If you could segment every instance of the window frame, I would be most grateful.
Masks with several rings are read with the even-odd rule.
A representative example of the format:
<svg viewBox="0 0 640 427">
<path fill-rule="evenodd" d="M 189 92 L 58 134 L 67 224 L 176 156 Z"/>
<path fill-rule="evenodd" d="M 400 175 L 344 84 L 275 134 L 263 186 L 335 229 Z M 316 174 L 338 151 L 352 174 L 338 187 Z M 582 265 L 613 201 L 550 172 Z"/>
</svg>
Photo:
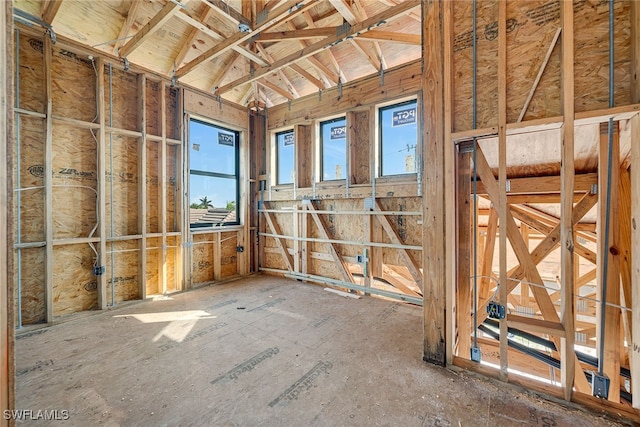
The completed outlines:
<svg viewBox="0 0 640 427">
<path fill-rule="evenodd" d="M 296 150 L 295 130 L 292 128 L 290 129 L 285 129 L 280 131 L 274 132 L 275 150 L 275 158 L 274 162 L 275 172 L 275 185 L 283 186 L 290 185 L 294 185 L 297 181 Z M 293 181 L 289 182 L 280 182 L 280 147 L 278 139 L 279 135 L 292 134 L 294 139 L 293 150 L 293 160 L 292 164 L 294 175 Z"/>
<path fill-rule="evenodd" d="M 375 178 L 381 178 L 404 177 L 411 176 L 417 174 L 420 166 L 417 163 L 420 145 L 420 109 L 418 99 L 414 97 L 406 99 L 392 101 L 378 106 L 376 117 L 377 124 L 376 128 L 377 140 L 376 149 L 377 153 L 376 170 Z M 416 133 L 414 158 L 415 164 L 413 172 L 408 172 L 388 174 L 383 174 L 384 158 L 384 154 L 383 145 L 384 141 L 383 134 L 383 121 L 382 116 L 385 111 L 399 107 L 413 105 L 415 105 L 416 111 Z"/>
<path fill-rule="evenodd" d="M 345 133 L 345 146 L 344 161 L 345 167 L 343 172 L 345 176 L 342 178 L 324 179 L 324 144 L 325 144 L 323 132 L 323 125 L 344 121 L 345 125 L 345 129 L 348 129 L 347 116 L 348 115 L 345 114 L 318 121 L 318 136 L 319 134 L 318 143 L 318 154 L 319 160 L 318 164 L 319 170 L 317 182 L 336 182 L 347 179 L 349 175 L 349 144 L 346 132 Z"/>
<path fill-rule="evenodd" d="M 241 225 L 240 216 L 240 207 L 241 181 L 240 161 L 241 149 L 241 131 L 227 127 L 204 118 L 193 116 L 189 116 L 189 123 L 187 147 L 188 155 L 188 183 L 187 206 L 190 210 L 191 200 L 191 179 L 192 175 L 235 180 L 235 221 L 198 223 L 189 223 L 189 230 L 194 231 L 198 230 Z M 191 149 L 192 145 L 191 136 L 191 123 L 193 122 L 211 127 L 223 132 L 233 134 L 235 139 L 234 147 L 234 168 L 235 174 L 207 171 L 191 168 Z"/>
</svg>

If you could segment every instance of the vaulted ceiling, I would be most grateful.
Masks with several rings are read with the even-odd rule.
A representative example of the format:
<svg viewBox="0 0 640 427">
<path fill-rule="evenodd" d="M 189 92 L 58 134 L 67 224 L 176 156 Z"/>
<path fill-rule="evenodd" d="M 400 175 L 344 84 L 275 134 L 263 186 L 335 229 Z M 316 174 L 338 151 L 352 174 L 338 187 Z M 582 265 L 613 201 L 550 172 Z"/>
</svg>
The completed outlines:
<svg viewBox="0 0 640 427">
<path fill-rule="evenodd" d="M 352 81 L 421 58 L 421 13 L 419 0 L 264 0 L 260 1 L 218 0 L 14 0 L 16 19 L 40 27 L 50 26 L 55 36 L 116 56 L 124 63 L 134 64 L 184 84 L 218 95 L 227 100 L 243 105 L 256 101 L 272 106 Z"/>
</svg>

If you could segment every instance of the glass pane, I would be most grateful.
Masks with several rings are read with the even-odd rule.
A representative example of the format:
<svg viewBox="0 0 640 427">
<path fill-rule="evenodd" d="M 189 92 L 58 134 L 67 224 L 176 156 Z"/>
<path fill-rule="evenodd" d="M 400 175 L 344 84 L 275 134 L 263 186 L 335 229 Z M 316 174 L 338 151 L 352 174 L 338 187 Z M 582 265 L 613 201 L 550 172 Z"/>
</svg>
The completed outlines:
<svg viewBox="0 0 640 427">
<path fill-rule="evenodd" d="M 234 175 L 236 174 L 236 146 L 238 142 L 237 132 L 232 131 L 212 125 L 192 120 L 190 123 L 190 169 L 204 171 Z"/>
<path fill-rule="evenodd" d="M 276 134 L 277 150 L 277 184 L 284 184 L 293 183 L 295 171 L 294 166 L 294 149 L 295 143 L 293 131 L 289 131 Z"/>
<path fill-rule="evenodd" d="M 321 123 L 320 128 L 322 143 L 322 181 L 326 180 L 345 179 L 346 175 L 346 118 L 339 119 Z"/>
<path fill-rule="evenodd" d="M 381 161 L 381 175 L 391 175 L 411 173 L 416 172 L 415 157 L 417 141 L 417 106 L 416 101 L 412 101 L 380 109 Z"/>
<path fill-rule="evenodd" d="M 204 227 L 217 224 L 226 223 L 237 223 L 237 184 L 235 179 L 195 175 L 191 173 L 190 178 L 190 207 L 189 214 L 191 227 Z"/>
</svg>

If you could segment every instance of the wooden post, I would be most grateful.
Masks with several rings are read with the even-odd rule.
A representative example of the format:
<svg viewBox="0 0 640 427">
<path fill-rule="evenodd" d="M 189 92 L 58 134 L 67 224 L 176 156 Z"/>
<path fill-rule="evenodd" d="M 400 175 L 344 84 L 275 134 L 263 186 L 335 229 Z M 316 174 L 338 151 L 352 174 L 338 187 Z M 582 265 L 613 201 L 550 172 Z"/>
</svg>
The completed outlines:
<svg viewBox="0 0 640 427">
<path fill-rule="evenodd" d="M 46 133 L 45 148 L 45 176 L 44 180 L 45 190 L 45 229 L 46 251 L 45 274 L 45 310 L 47 323 L 53 322 L 53 224 L 52 174 L 53 176 L 52 166 L 53 152 L 52 154 L 53 136 L 52 103 L 52 44 L 49 37 L 44 37 L 45 80 L 46 117 L 45 122 Z"/>
<path fill-rule="evenodd" d="M 138 148 L 138 199 L 143 202 L 138 204 L 138 233 L 142 236 L 138 246 L 140 251 L 138 259 L 138 293 L 140 299 L 146 299 L 146 282 L 147 244 L 146 240 L 147 208 L 146 164 L 147 156 L 146 133 L 146 77 L 143 73 L 138 76 L 138 103 L 140 110 L 140 121 L 139 125 L 142 136 L 139 141 Z"/>
<path fill-rule="evenodd" d="M 598 266 L 598 298 L 602 300 L 606 297 L 606 303 L 620 304 L 620 279 L 618 250 L 619 224 L 619 173 L 620 169 L 619 160 L 619 134 L 616 129 L 611 142 L 613 146 L 609 147 L 607 135 L 600 135 L 598 202 Z M 604 374 L 610 378 L 610 385 L 608 399 L 615 402 L 619 402 L 620 396 L 620 331 L 620 308 L 607 306 L 605 313 L 606 318 L 604 322 L 604 353 L 597 356 L 603 358 Z M 608 149 L 613 150 L 613 161 L 610 173 L 611 179 L 610 208 L 606 205 L 608 170 Z M 598 345 L 602 340 L 601 328 L 601 303 L 597 303 L 597 319 Z M 608 208 L 610 217 L 608 248 L 604 246 L 605 240 L 605 220 L 607 213 Z M 603 277 L 603 264 L 608 261 L 607 276 Z M 604 279 L 607 283 L 607 289 L 606 296 L 602 293 Z M 612 123 L 617 129 L 617 122 Z"/>
<path fill-rule="evenodd" d="M 631 63 L 632 70 L 631 71 L 631 83 L 632 103 L 640 103 L 640 3 L 637 1 L 632 1 L 631 4 Z"/>
<path fill-rule="evenodd" d="M 529 295 L 530 295 L 529 288 L 528 284 L 524 283 L 520 283 L 520 305 L 527 308 L 530 304 Z M 524 222 L 521 222 L 520 229 L 521 234 L 524 242 L 528 250 L 530 251 L 529 228 Z"/>
<path fill-rule="evenodd" d="M 631 253 L 635 254 L 632 258 L 632 322 L 635 326 L 632 331 L 632 341 L 629 346 L 631 353 L 631 376 L 635 379 L 632 383 L 632 394 L 640 397 L 640 326 L 640 283 L 640 243 L 640 115 L 636 114 L 631 120 L 632 133 L 631 154 L 631 210 L 632 236 Z M 633 408 L 640 411 L 640 399 L 633 399 Z"/>
<path fill-rule="evenodd" d="M 423 360 L 440 365 L 446 365 L 446 282 L 445 278 L 447 237 L 445 231 L 446 214 L 444 208 L 444 121 L 443 18 L 443 2 L 439 0 L 422 2 L 423 27 L 423 55 L 424 61 L 422 102 L 424 127 L 423 136 L 424 155 L 423 160 L 423 238 L 424 300 L 423 304 L 424 314 L 424 345 Z"/>
<path fill-rule="evenodd" d="M 458 356 L 466 358 L 470 357 L 470 336 L 472 331 L 471 322 L 471 299 L 472 295 L 471 288 L 471 270 L 472 258 L 471 249 L 472 245 L 471 222 L 471 206 L 470 153 L 460 153 L 458 157 L 457 172 L 458 177 L 456 190 L 457 198 L 457 248 L 457 281 L 456 292 L 457 296 Z"/>
<path fill-rule="evenodd" d="M 15 230 L 13 226 L 12 214 L 13 198 L 12 194 L 13 182 L 12 174 L 13 168 L 13 148 L 15 144 L 13 130 L 13 106 L 14 101 L 13 66 L 14 62 L 13 57 L 14 36 L 13 27 L 13 2 L 3 2 L 0 6 L 0 32 L 5 40 L 0 47 L 0 61 L 3 65 L 0 69 L 0 117 L 6 118 L 0 121 L 0 165 L 4 165 L 0 169 L 0 303 L 0 413 L 15 408 L 14 385 L 15 374 L 14 363 L 14 321 L 13 274 L 13 257 L 9 255 L 13 246 Z M 9 421 L 0 416 L 0 426 L 4 427 L 9 425 Z"/>
<path fill-rule="evenodd" d="M 167 115 L 166 82 L 162 81 L 159 85 L 161 105 L 161 124 L 160 159 L 160 170 L 158 174 L 160 185 L 160 229 L 162 234 L 161 243 L 160 281 L 161 285 L 159 289 L 163 295 L 167 292 L 167 224 L 166 225 L 167 217 L 166 213 L 167 203 Z"/>
<path fill-rule="evenodd" d="M 98 208 L 99 216 L 100 220 L 98 233 L 100 237 L 99 248 L 98 252 L 100 257 L 99 266 L 106 266 L 107 248 L 106 242 L 107 238 L 106 226 L 107 222 L 106 209 L 106 181 L 107 177 L 106 172 L 106 121 L 105 98 L 105 78 L 104 69 L 105 65 L 102 58 L 98 58 L 96 66 L 97 67 L 98 109 L 98 119 L 100 126 L 99 131 L 98 142 L 99 146 L 97 151 L 98 153 L 97 165 L 98 173 L 98 193 L 99 197 Z M 107 275 L 103 274 L 97 277 L 97 287 L 98 309 L 107 309 Z"/>
<path fill-rule="evenodd" d="M 499 303 L 506 308 L 508 295 L 507 284 L 507 207 L 506 186 L 507 182 L 506 165 L 507 144 L 506 125 L 506 86 L 507 56 L 506 37 L 506 1 L 500 1 L 498 17 L 498 149 L 499 169 L 498 173 L 499 191 L 499 205 L 498 209 L 499 225 Z M 508 380 L 508 368 L 507 323 L 506 318 L 500 321 L 500 379 Z"/>
<path fill-rule="evenodd" d="M 574 264 L 573 206 L 575 169 L 574 164 L 574 44 L 573 17 L 573 3 L 569 1 L 563 1 L 561 9 L 562 33 L 562 59 L 561 66 L 562 88 L 561 97 L 564 122 L 562 130 L 561 194 L 561 214 L 560 223 L 561 245 L 561 307 L 560 320 L 565 330 L 565 335 L 561 340 L 561 383 L 563 388 L 565 400 L 571 400 L 575 375 L 574 343 L 575 339 L 574 326 Z"/>
</svg>

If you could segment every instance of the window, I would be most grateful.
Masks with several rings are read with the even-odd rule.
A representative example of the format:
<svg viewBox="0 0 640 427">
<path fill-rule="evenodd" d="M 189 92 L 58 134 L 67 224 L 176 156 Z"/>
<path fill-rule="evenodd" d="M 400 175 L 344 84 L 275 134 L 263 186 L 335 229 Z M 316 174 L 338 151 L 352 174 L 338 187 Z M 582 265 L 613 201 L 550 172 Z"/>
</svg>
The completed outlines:
<svg viewBox="0 0 640 427">
<path fill-rule="evenodd" d="M 277 154 L 276 152 L 277 170 L 277 184 L 289 184 L 293 183 L 295 179 L 294 154 L 295 139 L 294 138 L 294 133 L 293 130 L 282 132 L 276 134 Z"/>
<path fill-rule="evenodd" d="M 191 119 L 189 130 L 189 152 L 190 174 L 189 200 L 190 206 L 190 227 L 194 228 L 218 225 L 238 224 L 238 193 L 239 132 L 227 129 L 197 120 Z"/>
<path fill-rule="evenodd" d="M 321 159 L 322 181 L 341 179 L 345 179 L 347 171 L 346 170 L 346 118 L 342 117 L 320 123 L 321 153 Z"/>
<path fill-rule="evenodd" d="M 379 110 L 380 159 L 380 176 L 416 173 L 417 121 L 417 102 L 414 100 L 378 109 Z"/>
</svg>

